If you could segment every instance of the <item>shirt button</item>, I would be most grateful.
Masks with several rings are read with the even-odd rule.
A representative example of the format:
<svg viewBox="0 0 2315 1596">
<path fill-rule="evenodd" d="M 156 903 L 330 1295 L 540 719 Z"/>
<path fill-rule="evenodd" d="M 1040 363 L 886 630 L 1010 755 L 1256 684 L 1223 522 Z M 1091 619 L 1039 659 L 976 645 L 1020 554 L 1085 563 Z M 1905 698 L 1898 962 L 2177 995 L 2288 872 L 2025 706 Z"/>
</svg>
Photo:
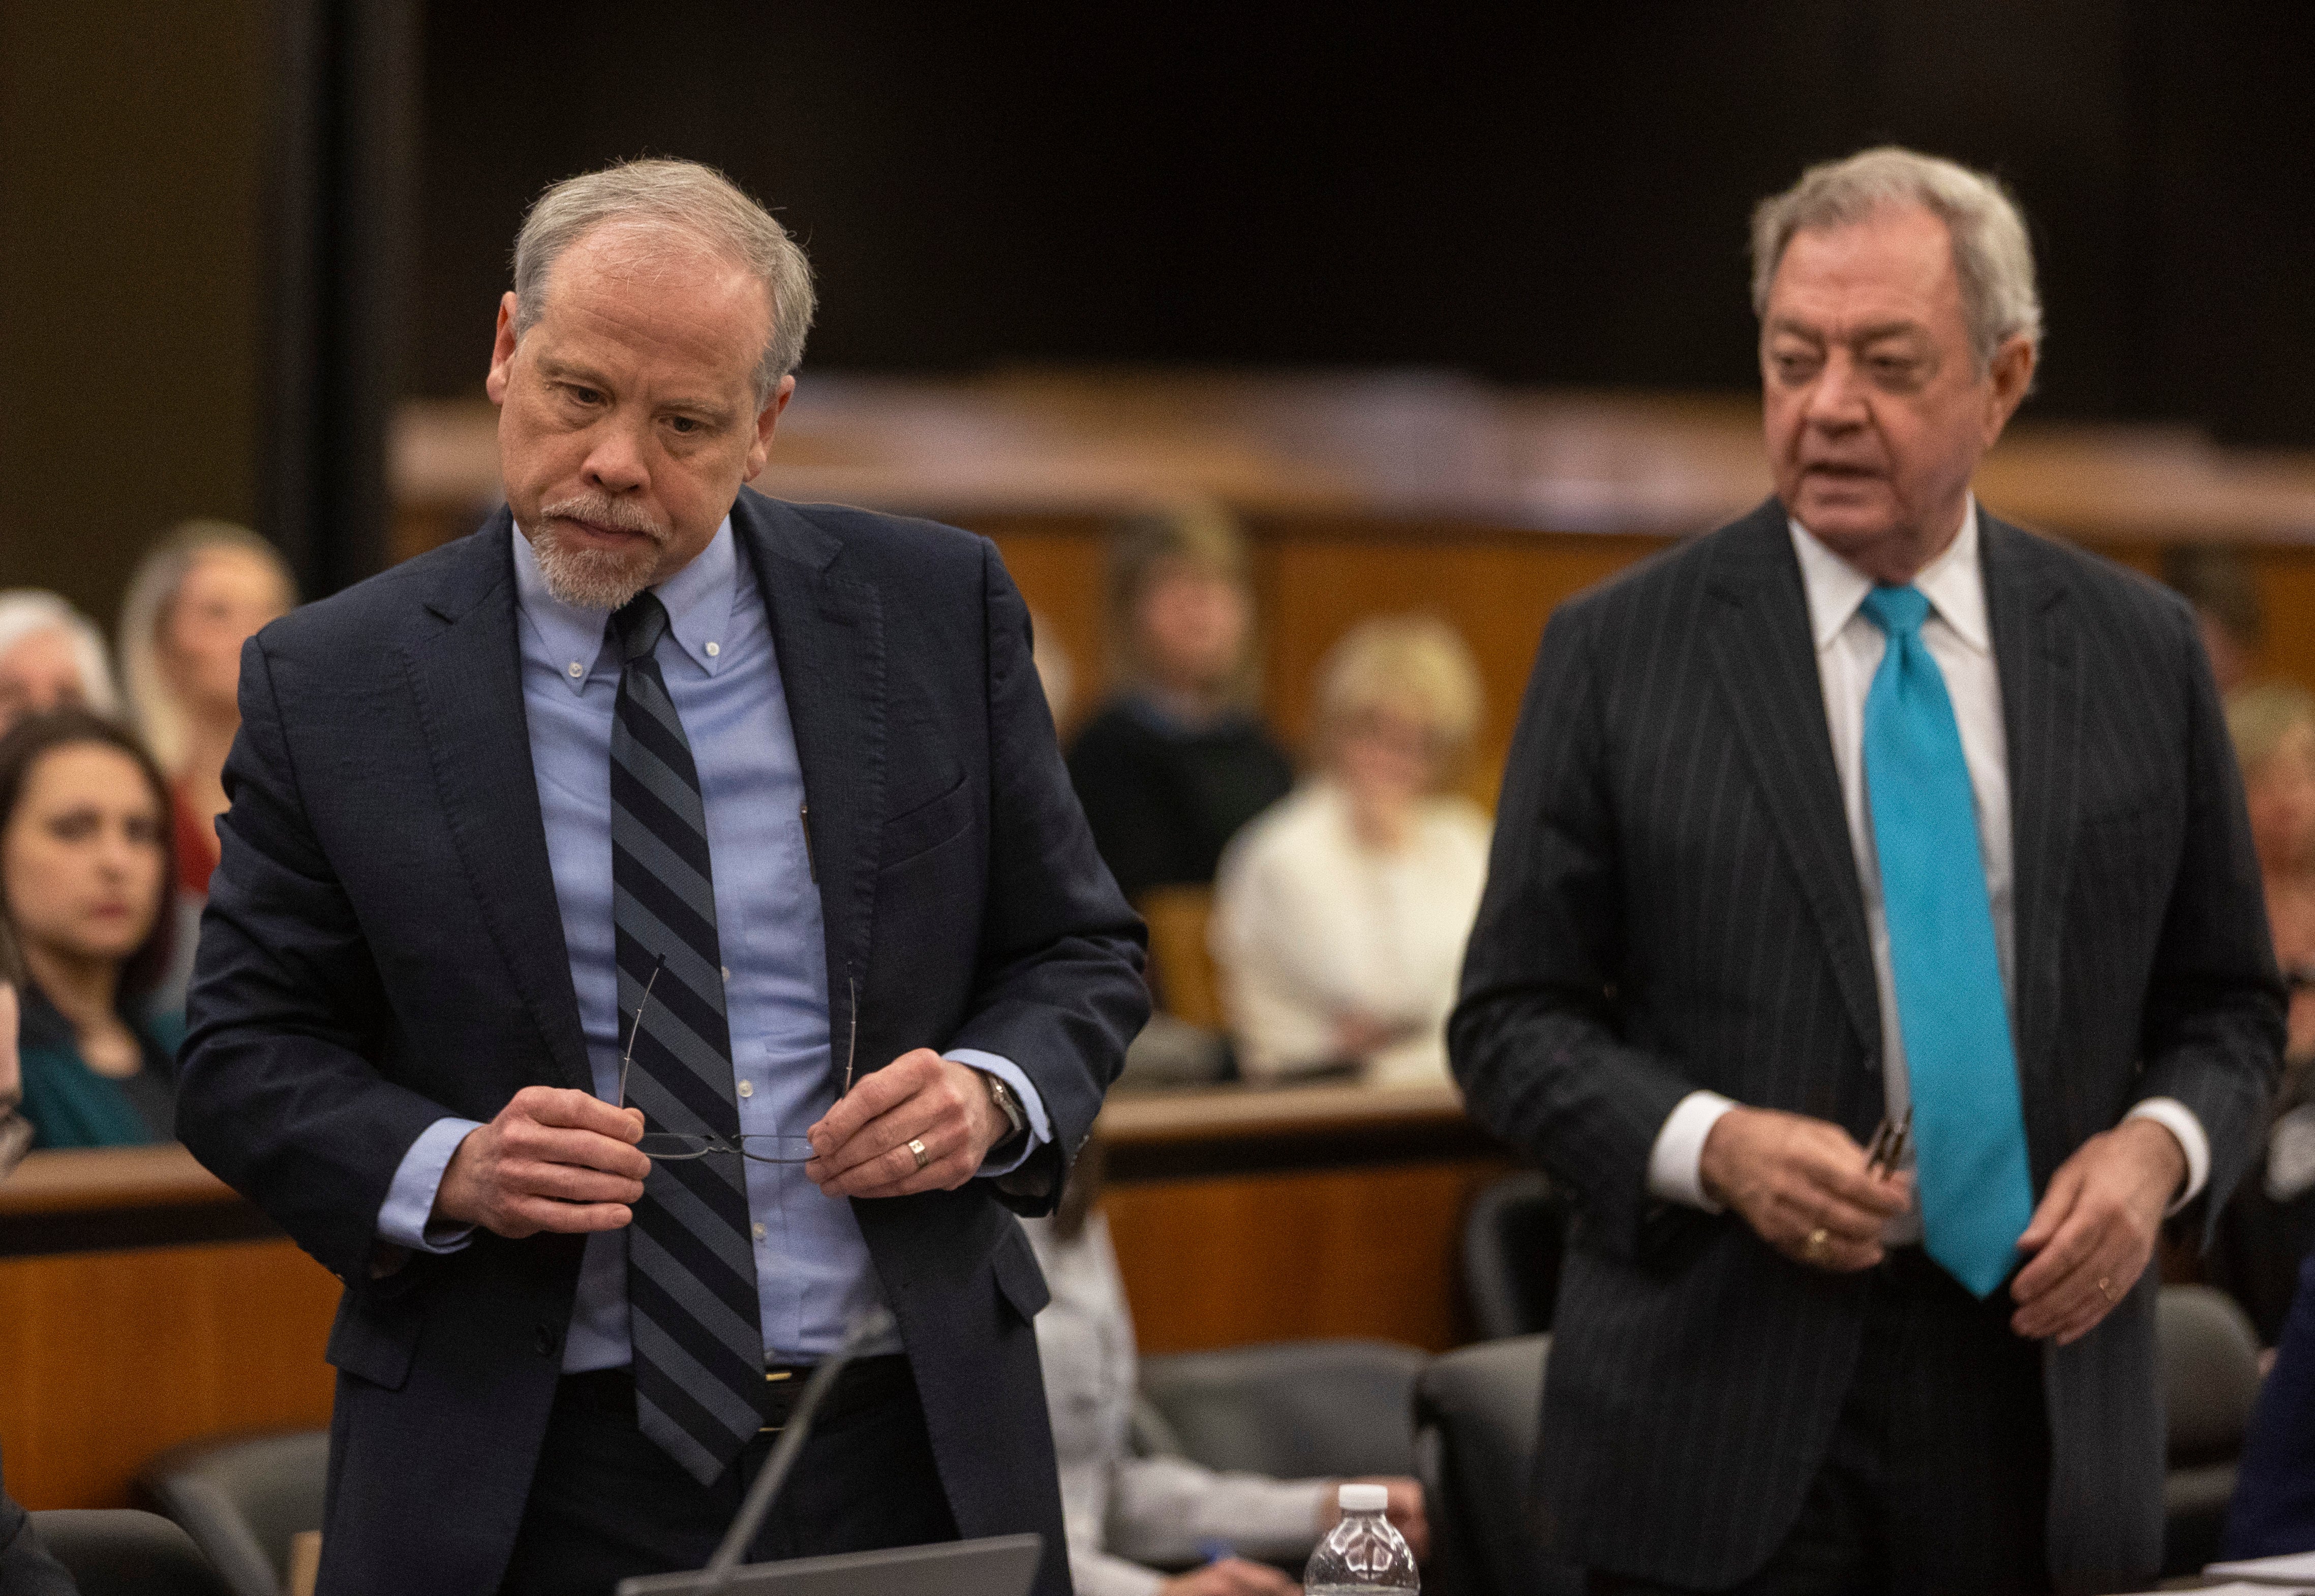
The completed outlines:
<svg viewBox="0 0 2315 1596">
<path fill-rule="evenodd" d="M 567 667 L 568 675 L 574 679 L 581 678 L 584 674 L 584 667 L 581 661 L 573 661 Z"/>
<path fill-rule="evenodd" d="M 722 966 L 720 970 L 722 979 L 727 983 L 731 978 L 731 972 L 728 966 Z"/>
<path fill-rule="evenodd" d="M 712 658 L 720 656 L 720 645 L 717 642 L 710 641 L 705 644 L 705 652 Z"/>
<path fill-rule="evenodd" d="M 767 1232 L 766 1225 L 760 1221 L 752 1223 L 751 1229 L 754 1238 L 760 1240 L 765 1238 Z"/>
<path fill-rule="evenodd" d="M 748 1098 L 752 1096 L 754 1089 L 752 1082 L 742 1080 L 737 1084 L 737 1092 L 739 1096 L 742 1098 Z"/>
</svg>

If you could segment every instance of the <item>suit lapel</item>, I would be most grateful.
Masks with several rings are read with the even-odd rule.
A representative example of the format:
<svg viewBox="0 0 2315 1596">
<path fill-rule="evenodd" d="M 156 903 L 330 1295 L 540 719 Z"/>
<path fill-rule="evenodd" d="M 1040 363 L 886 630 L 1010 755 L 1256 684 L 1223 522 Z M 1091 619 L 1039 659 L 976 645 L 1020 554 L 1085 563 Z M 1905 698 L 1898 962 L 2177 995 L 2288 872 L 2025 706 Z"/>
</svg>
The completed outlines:
<svg viewBox="0 0 2315 1596">
<path fill-rule="evenodd" d="M 808 830 L 823 916 L 835 1069 L 843 1069 L 856 985 L 866 979 L 885 799 L 886 658 L 881 596 L 874 585 L 847 572 L 841 543 L 786 505 L 743 489 L 732 513 L 734 530 L 746 540 L 762 586 L 810 813 Z M 864 1045 L 856 1064 L 863 1074 L 880 1062 Z"/>
<path fill-rule="evenodd" d="M 1806 600 L 1781 505 L 1772 499 L 1725 534 L 1707 581 L 1715 605 L 1707 627 L 1725 700 L 1785 854 L 1812 910 L 1853 1025 L 1869 1057 L 1878 1060 L 1882 1039 L 1879 1007 L 1858 880 L 1828 729 Z"/>
<path fill-rule="evenodd" d="M 2083 719 L 2082 684 L 2072 618 L 2055 564 L 2031 536 L 1981 513 L 1981 561 L 2001 696 L 2012 812 L 2014 963 L 2012 1008 L 2019 1075 L 2030 1122 L 2035 1104 L 2059 1102 L 2058 1095 L 2039 1088 L 2052 1065 L 2054 1025 L 2061 1011 L 2062 962 L 2057 946 L 2069 880 L 2079 794 Z M 2036 1147 L 2052 1146 L 2049 1135 L 2032 1136 Z"/>
<path fill-rule="evenodd" d="M 522 699 L 510 519 L 503 510 L 469 539 L 426 602 L 425 629 L 401 647 L 402 659 L 417 702 L 442 808 L 485 925 L 502 953 L 564 1085 L 593 1091 L 541 815 Z"/>
</svg>

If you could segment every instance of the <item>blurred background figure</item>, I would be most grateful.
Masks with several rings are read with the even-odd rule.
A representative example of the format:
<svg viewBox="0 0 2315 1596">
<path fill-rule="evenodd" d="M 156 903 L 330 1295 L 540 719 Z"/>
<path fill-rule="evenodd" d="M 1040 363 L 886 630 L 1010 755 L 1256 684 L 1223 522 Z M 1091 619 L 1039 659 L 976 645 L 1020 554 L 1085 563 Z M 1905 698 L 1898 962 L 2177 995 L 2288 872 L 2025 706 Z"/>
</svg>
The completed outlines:
<svg viewBox="0 0 2315 1596">
<path fill-rule="evenodd" d="M 1374 1083 L 1447 1079 L 1444 1027 L 1486 875 L 1491 827 L 1480 808 L 1454 791 L 1483 710 L 1479 676 L 1468 649 L 1452 627 L 1430 616 L 1384 616 L 1360 624 L 1335 646 L 1321 667 L 1314 774 L 1299 789 L 1250 824 L 1225 856 L 1216 892 L 1211 939 L 1239 1069 L 1249 1079 L 1268 1080 L 1350 1066 Z"/>
<path fill-rule="evenodd" d="M 24 969 L 19 1037 L 23 1114 L 33 1125 L 35 1148 L 142 1144 L 171 1139 L 173 1117 L 173 1053 L 184 1030 L 180 1014 L 154 1011 L 148 1000 L 170 959 L 173 856 L 167 787 L 156 766 L 123 729 L 84 710 L 69 708 L 22 720 L 0 740 L 0 902 Z"/>
<path fill-rule="evenodd" d="M 1255 712 L 1255 607 L 1244 547 L 1235 524 L 1219 509 L 1202 506 L 1131 519 L 1122 526 L 1112 549 L 1108 599 L 1118 686 L 1076 739 L 1069 756 L 1069 771 L 1101 854 L 1130 900 L 1156 887 L 1210 883 L 1223 847 L 1242 825 L 1291 789 L 1293 765 Z"/>
<path fill-rule="evenodd" d="M 2231 695 L 2251 679 L 2265 634 L 2265 616 L 2253 572 L 2237 551 L 2221 545 L 2178 545 L 2165 550 L 2160 568 L 2163 581 L 2187 599 L 2193 608 L 2221 695 Z"/>
<path fill-rule="evenodd" d="M 1299 1583 L 1262 1560 L 1300 1563 L 1338 1519 L 1334 1479 L 1282 1481 L 1252 1474 L 1215 1472 L 1177 1457 L 1137 1457 L 1129 1441 L 1139 1376 L 1135 1331 L 1099 1197 L 1105 1161 L 1097 1138 L 1080 1155 L 1053 1217 L 1023 1221 L 1051 1290 L 1051 1301 L 1034 1321 L 1061 1484 L 1071 1577 L 1078 1596 L 1295 1596 Z M 1427 1555 L 1429 1538 L 1421 1485 L 1412 1478 L 1388 1478 L 1389 1516 L 1419 1556 Z M 1158 1568 L 1200 1565 L 1170 1578 Z"/>
<path fill-rule="evenodd" d="M 2291 990 L 2284 1075 L 2261 1149 L 2225 1210 L 2206 1264 L 2211 1280 L 2237 1298 L 2251 1318 L 2264 1346 L 2278 1344 L 2302 1264 L 2315 1240 L 2315 1075 L 2308 1067 L 2315 1060 L 2315 695 L 2294 685 L 2269 683 L 2238 690 L 2227 702 L 2228 723 L 2240 764 L 2277 960 Z"/>
<path fill-rule="evenodd" d="M 138 565 L 124 598 L 120 627 L 120 656 L 134 723 L 169 779 L 179 886 L 194 899 L 204 898 L 218 853 L 215 821 L 226 806 L 220 772 L 240 723 L 237 697 L 241 645 L 264 625 L 286 613 L 297 601 L 294 581 L 274 546 L 255 534 L 228 522 L 195 519 L 165 534 Z"/>
<path fill-rule="evenodd" d="M 119 697 L 102 637 L 93 624 L 60 596 L 39 589 L 0 590 L 0 733 L 24 716 L 70 705 L 109 716 L 119 713 Z"/>
</svg>

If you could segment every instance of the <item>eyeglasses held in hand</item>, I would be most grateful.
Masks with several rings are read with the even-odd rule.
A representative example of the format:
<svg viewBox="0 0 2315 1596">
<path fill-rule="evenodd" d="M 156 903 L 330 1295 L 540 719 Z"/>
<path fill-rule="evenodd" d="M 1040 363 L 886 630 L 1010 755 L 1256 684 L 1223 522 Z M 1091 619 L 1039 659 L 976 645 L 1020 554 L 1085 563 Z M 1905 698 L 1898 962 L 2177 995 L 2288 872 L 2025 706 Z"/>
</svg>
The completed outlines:
<svg viewBox="0 0 2315 1596">
<path fill-rule="evenodd" d="M 809 1140 L 802 1136 L 773 1134 L 745 1134 L 732 1139 L 711 1133 L 690 1134 L 647 1131 L 635 1146 L 650 1158 L 660 1161 L 678 1161 L 699 1158 L 713 1154 L 734 1154 L 761 1162 L 776 1164 L 803 1164 L 818 1156 Z M 666 962 L 664 953 L 658 956 L 642 993 L 621 1062 L 618 1081 L 618 1107 L 629 1108 L 626 1093 L 628 1077 L 645 1009 L 658 977 Z"/>
</svg>

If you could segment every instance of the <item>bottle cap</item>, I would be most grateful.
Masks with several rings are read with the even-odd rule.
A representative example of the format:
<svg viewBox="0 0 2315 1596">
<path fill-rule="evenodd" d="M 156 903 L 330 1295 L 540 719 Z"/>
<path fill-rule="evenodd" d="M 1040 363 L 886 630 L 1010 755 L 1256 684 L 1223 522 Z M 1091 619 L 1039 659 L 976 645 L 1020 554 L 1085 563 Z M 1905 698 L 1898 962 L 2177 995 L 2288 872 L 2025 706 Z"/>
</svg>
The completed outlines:
<svg viewBox="0 0 2315 1596">
<path fill-rule="evenodd" d="M 1344 1484 L 1338 1488 L 1338 1501 L 1341 1510 L 1345 1512 L 1375 1512 L 1386 1511 L 1388 1502 L 1388 1492 L 1385 1485 L 1367 1484 Z"/>
</svg>

